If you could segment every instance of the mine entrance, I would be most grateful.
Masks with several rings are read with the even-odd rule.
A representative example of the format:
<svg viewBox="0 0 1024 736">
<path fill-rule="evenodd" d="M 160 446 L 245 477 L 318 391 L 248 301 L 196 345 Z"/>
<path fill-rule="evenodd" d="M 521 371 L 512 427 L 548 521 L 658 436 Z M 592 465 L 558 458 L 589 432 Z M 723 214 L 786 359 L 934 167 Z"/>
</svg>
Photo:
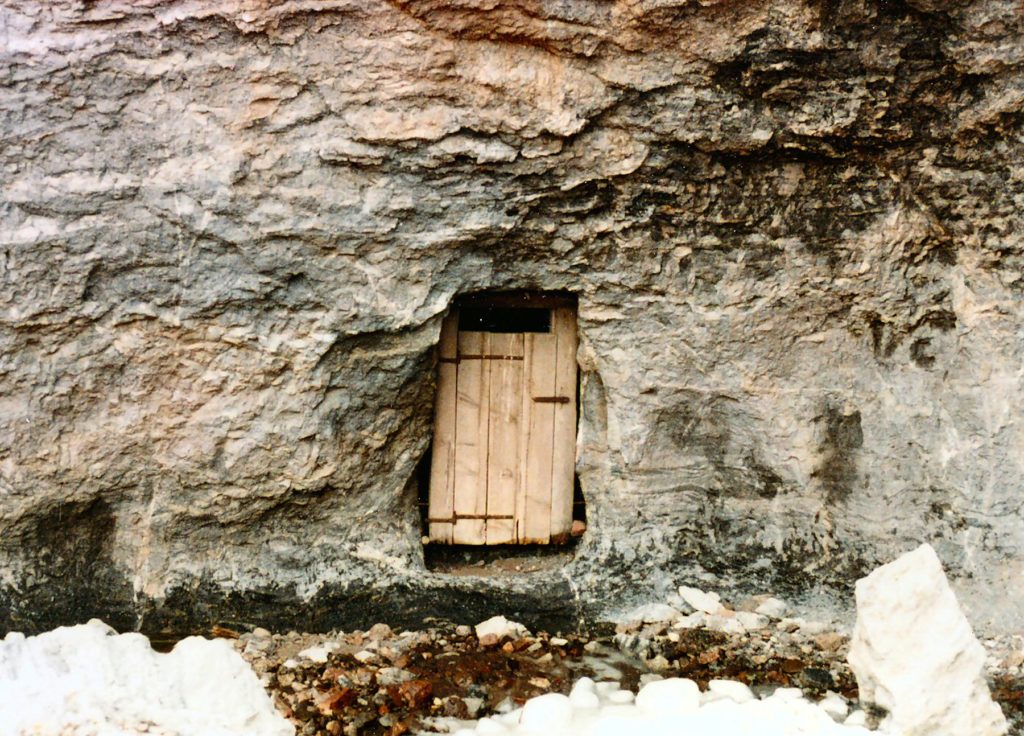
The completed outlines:
<svg viewBox="0 0 1024 736">
<path fill-rule="evenodd" d="M 576 355 L 577 341 L 575 300 L 565 295 L 504 293 L 466 296 L 455 303 L 443 323 L 440 341 L 438 385 L 429 485 L 428 536 L 431 542 L 464 545 L 538 544 L 568 541 L 573 523 L 577 374 Z"/>
</svg>

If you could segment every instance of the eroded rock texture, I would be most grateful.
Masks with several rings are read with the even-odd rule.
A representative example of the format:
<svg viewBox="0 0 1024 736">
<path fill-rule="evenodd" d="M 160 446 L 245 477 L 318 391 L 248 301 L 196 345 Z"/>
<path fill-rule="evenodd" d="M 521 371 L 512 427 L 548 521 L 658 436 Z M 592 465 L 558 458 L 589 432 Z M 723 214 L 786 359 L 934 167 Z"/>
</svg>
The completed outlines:
<svg viewBox="0 0 1024 736">
<path fill-rule="evenodd" d="M 683 0 L 219 0 L 2 0 L 0 279 L 0 628 L 34 629 L 100 614 L 121 627 L 181 628 L 232 620 L 310 628 L 453 613 L 463 620 L 495 612 L 566 627 L 685 581 L 726 593 L 770 589 L 794 597 L 846 592 L 861 572 L 924 540 L 935 545 L 979 630 L 1008 630 L 1024 616 L 1021 422 L 1024 43 L 1019 2 Z M 568 568 L 510 579 L 447 578 L 424 570 L 413 471 L 429 445 L 439 318 L 460 292 L 516 288 L 571 290 L 579 295 L 581 390 L 578 473 L 588 503 L 589 531 Z"/>
</svg>

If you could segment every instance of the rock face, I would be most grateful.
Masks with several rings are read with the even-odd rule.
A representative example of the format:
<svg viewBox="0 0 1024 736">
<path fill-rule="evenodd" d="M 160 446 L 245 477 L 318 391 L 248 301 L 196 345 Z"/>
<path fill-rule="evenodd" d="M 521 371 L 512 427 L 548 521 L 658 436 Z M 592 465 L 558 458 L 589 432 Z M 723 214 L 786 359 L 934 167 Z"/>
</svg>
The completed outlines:
<svg viewBox="0 0 1024 736">
<path fill-rule="evenodd" d="M 169 654 L 154 653 L 148 640 L 139 634 L 120 635 L 96 619 L 84 625 L 60 628 L 30 639 L 15 633 L 0 642 L 0 710 L 4 715 L 0 736 L 21 736 L 25 734 L 98 734 L 121 735 L 152 733 L 174 736 L 206 734 L 221 736 L 293 736 L 295 728 L 279 714 L 248 663 L 225 641 L 190 637 L 179 642 Z"/>
<path fill-rule="evenodd" d="M 933 541 L 980 628 L 1008 631 L 1024 617 L 1024 532 L 1020 494 L 1024 348 L 1022 300 L 1024 48 L 1017 0 L 906 1 L 440 0 L 212 0 L 0 0 L 0 130 L 0 629 L 36 629 L 99 615 L 123 628 L 186 630 L 215 620 L 305 628 L 419 621 L 426 613 L 476 621 L 501 611 L 531 625 L 572 626 L 640 601 L 640 592 L 713 579 L 716 591 L 777 591 L 794 602 L 847 589 L 860 574 L 915 542 Z M 432 574 L 424 567 L 415 469 L 431 443 L 436 343 L 443 314 L 459 293 L 519 288 L 574 291 L 579 300 L 581 396 L 577 468 L 589 522 L 574 561 L 563 569 L 498 580 Z"/>
<path fill-rule="evenodd" d="M 999 706 L 992 701 L 984 678 L 985 650 L 977 640 L 948 583 L 934 549 L 926 544 L 871 573 L 856 584 L 857 619 L 848 659 L 857 680 L 861 702 L 879 705 L 889 712 L 882 729 L 902 736 L 1000 736 L 1007 732 L 1007 724 Z"/>
</svg>

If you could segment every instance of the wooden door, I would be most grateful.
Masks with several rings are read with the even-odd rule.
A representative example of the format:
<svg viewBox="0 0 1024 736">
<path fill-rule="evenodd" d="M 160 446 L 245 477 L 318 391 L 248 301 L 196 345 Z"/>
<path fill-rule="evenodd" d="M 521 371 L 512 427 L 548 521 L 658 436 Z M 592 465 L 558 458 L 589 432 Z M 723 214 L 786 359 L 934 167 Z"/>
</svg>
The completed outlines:
<svg viewBox="0 0 1024 736">
<path fill-rule="evenodd" d="M 496 332 L 459 330 L 459 312 L 454 308 L 442 326 L 434 439 L 430 481 L 428 535 L 432 542 L 473 545 L 562 541 L 568 538 L 572 522 L 576 420 L 576 319 L 573 307 L 551 308 L 548 332 Z"/>
</svg>

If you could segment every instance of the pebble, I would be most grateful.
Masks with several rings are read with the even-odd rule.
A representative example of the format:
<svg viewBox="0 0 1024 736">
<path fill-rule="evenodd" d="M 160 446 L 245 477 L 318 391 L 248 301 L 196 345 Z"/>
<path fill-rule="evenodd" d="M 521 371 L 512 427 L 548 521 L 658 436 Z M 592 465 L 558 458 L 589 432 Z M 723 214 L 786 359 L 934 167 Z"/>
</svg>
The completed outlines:
<svg viewBox="0 0 1024 736">
<path fill-rule="evenodd" d="M 769 623 L 769 618 L 765 615 L 756 613 L 742 612 L 736 612 L 735 618 L 743 627 L 747 631 L 755 631 L 763 629 L 767 627 Z"/>
<path fill-rule="evenodd" d="M 697 611 L 702 611 L 708 614 L 717 614 L 723 607 L 718 594 L 705 592 L 697 588 L 686 586 L 680 586 L 678 590 L 679 594 L 687 604 Z"/>
<path fill-rule="evenodd" d="M 822 650 L 828 652 L 834 652 L 840 649 L 846 640 L 843 636 L 835 632 L 825 632 L 814 637 L 815 644 Z"/>
<path fill-rule="evenodd" d="M 783 601 L 774 597 L 769 597 L 754 609 L 754 612 L 777 620 L 784 618 L 788 610 L 787 604 Z"/>
<path fill-rule="evenodd" d="M 529 632 L 526 627 L 516 622 L 509 620 L 503 616 L 495 616 L 476 625 L 475 630 L 478 640 L 488 636 L 494 636 L 499 639 L 507 637 L 514 640 L 527 636 Z"/>
</svg>

